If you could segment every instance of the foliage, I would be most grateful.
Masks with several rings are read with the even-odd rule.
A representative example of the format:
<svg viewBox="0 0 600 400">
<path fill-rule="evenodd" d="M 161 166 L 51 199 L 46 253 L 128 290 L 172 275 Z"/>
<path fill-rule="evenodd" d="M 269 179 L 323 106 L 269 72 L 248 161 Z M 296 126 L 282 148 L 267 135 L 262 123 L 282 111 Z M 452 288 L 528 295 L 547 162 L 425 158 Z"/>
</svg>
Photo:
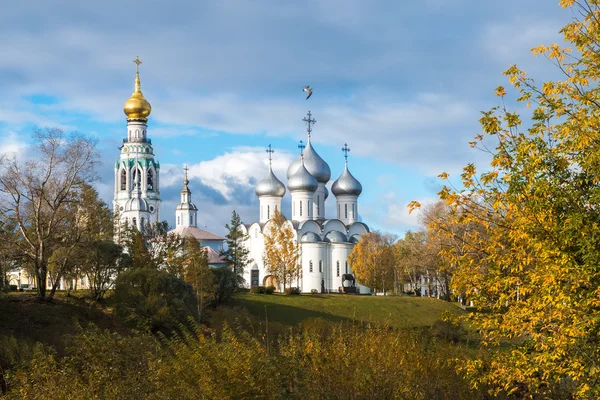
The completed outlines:
<svg viewBox="0 0 600 400">
<path fill-rule="evenodd" d="M 227 244 L 226 249 L 220 251 L 219 255 L 226 261 L 226 265 L 233 271 L 237 278 L 239 287 L 243 285 L 243 276 L 246 266 L 253 261 L 249 256 L 251 250 L 244 244 L 250 237 L 241 230 L 243 224 L 239 215 L 233 210 L 230 224 L 226 224 L 225 226 L 228 230 L 226 237 Z"/>
<path fill-rule="evenodd" d="M 64 228 L 73 227 L 72 220 L 78 196 L 83 184 L 91 182 L 95 179 L 95 168 L 99 161 L 95 148 L 96 144 L 95 140 L 76 133 L 66 134 L 60 129 L 35 130 L 33 134 L 36 159 L 24 161 L 5 155 L 0 156 L 0 217 L 13 220 L 20 234 L 13 243 L 18 246 L 20 251 L 34 266 L 39 298 L 46 299 L 46 280 L 48 272 L 48 261 L 56 247 L 63 247 L 71 238 L 71 230 Z"/>
<path fill-rule="evenodd" d="M 285 288 L 284 293 L 286 295 L 300 295 L 301 291 L 300 292 L 300 288 L 296 287 L 287 287 L 289 288 Z"/>
<path fill-rule="evenodd" d="M 300 256 L 299 246 L 295 238 L 293 227 L 279 211 L 277 209 L 265 228 L 264 241 L 264 263 L 268 272 L 276 277 L 278 282 L 282 284 L 284 288 L 293 281 L 298 279 L 300 268 L 299 264 Z"/>
<path fill-rule="evenodd" d="M 393 240 L 392 236 L 383 235 L 377 232 L 371 232 L 361 236 L 360 240 L 354 247 L 348 258 L 349 263 L 357 281 L 373 289 L 374 292 L 381 291 L 385 291 L 393 288 L 394 282 L 394 272 L 395 260 L 394 251 L 392 246 Z"/>
<path fill-rule="evenodd" d="M 311 294 L 317 294 L 320 292 L 316 289 L 311 289 Z"/>
<path fill-rule="evenodd" d="M 440 319 L 434 322 L 434 323 L 430 329 L 433 336 L 441 338 L 445 340 L 454 342 L 458 342 L 465 338 L 467 332 L 459 319 L 454 316 L 446 311 L 442 313 L 442 315 Z"/>
<path fill-rule="evenodd" d="M 229 303 L 231 300 L 233 295 L 236 290 L 238 282 L 238 277 L 233 270 L 226 266 L 219 267 L 212 270 L 214 277 L 214 287 L 213 306 L 217 306 Z"/>
<path fill-rule="evenodd" d="M 114 298 L 117 314 L 134 324 L 138 329 L 145 331 L 166 333 L 178 329 L 181 324 L 185 324 L 190 317 L 198 319 L 198 301 L 191 285 L 166 272 L 147 268 L 129 270 L 120 274 L 117 278 Z"/>
<path fill-rule="evenodd" d="M 263 286 L 255 286 L 250 288 L 250 293 L 257 294 L 264 294 L 265 292 L 265 287 Z"/>
<path fill-rule="evenodd" d="M 209 268 L 208 261 L 208 257 L 205 249 L 201 247 L 199 242 L 194 238 L 185 238 L 185 252 L 183 257 L 184 261 L 184 280 L 193 286 L 197 300 L 197 311 L 200 318 L 201 318 L 205 307 L 207 306 L 213 297 L 215 289 L 213 271 Z"/>
<path fill-rule="evenodd" d="M 9 398 L 37 399 L 46 397 L 50 392 L 55 399 L 83 398 L 127 399 L 192 399 L 201 398 L 224 399 L 261 398 L 270 399 L 343 398 L 361 398 L 460 399 L 481 398 L 482 392 L 471 388 L 447 361 L 450 353 L 461 363 L 466 357 L 463 348 L 430 341 L 414 332 L 397 332 L 384 328 L 353 326 L 344 328 L 314 320 L 297 332 L 286 332 L 276 341 L 265 341 L 236 326 L 223 328 L 220 335 L 208 335 L 204 328 L 197 327 L 180 338 L 165 339 L 162 350 L 151 337 L 143 334 L 127 337 L 90 327 L 76 335 L 66 357 L 58 357 L 48 349 L 39 347 L 33 352 L 30 364 L 11 376 Z"/>
<path fill-rule="evenodd" d="M 116 276 L 127 267 L 129 259 L 123 252 L 123 248 L 109 239 L 107 240 L 98 240 L 94 242 L 88 243 L 85 249 L 79 251 L 84 254 L 80 258 L 84 260 L 81 267 L 81 272 L 87 276 L 90 287 L 91 297 L 98 301 L 102 299 L 107 291 L 111 288 Z"/>
<path fill-rule="evenodd" d="M 499 349 L 489 359 L 469 362 L 464 369 L 475 385 L 486 384 L 521 397 L 555 397 L 554 387 L 573 386 L 573 398 L 600 398 L 600 320 L 598 316 L 600 292 L 600 230 L 600 89 L 597 84 L 600 74 L 598 54 L 600 50 L 600 3 L 596 1 L 561 0 L 563 7 L 572 7 L 575 18 L 561 30 L 569 49 L 555 44 L 533 48 L 534 54 L 542 54 L 552 62 L 565 77 L 562 81 L 545 82 L 540 86 L 514 65 L 504 72 L 520 96 L 517 101 L 533 108 L 530 122 L 524 127 L 520 115 L 508 109 L 504 103 L 506 89 L 498 87 L 496 92 L 503 104 L 481 114 L 482 131 L 470 145 L 490 153 L 491 161 L 487 171 L 478 175 L 474 164 L 466 165 L 461 176 L 463 190 L 447 184 L 438 195 L 453 209 L 453 220 L 432 223 L 430 228 L 441 236 L 445 235 L 460 245 L 441 250 L 447 264 L 457 267 L 453 281 L 454 290 L 471 298 L 481 312 L 471 314 L 471 323 L 484 333 L 483 345 Z M 456 224 L 464 228 L 458 233 L 452 229 Z M 439 176 L 447 180 L 448 173 Z"/>
<path fill-rule="evenodd" d="M 275 292 L 276 288 L 273 286 L 266 286 L 265 288 L 265 292 L 263 293 L 268 294 L 273 294 Z"/>
</svg>

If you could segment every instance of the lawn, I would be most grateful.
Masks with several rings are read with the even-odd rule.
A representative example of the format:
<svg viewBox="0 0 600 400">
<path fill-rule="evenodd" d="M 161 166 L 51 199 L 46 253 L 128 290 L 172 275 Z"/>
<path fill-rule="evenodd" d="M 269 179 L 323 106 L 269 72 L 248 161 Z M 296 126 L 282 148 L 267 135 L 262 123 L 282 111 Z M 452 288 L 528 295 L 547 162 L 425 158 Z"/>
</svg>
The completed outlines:
<svg viewBox="0 0 600 400">
<path fill-rule="evenodd" d="M 247 309 L 250 314 L 265 321 L 265 312 L 269 322 L 276 322 L 290 326 L 296 325 L 307 319 L 320 318 L 334 322 L 355 321 L 370 322 L 392 326 L 398 328 L 406 328 L 430 326 L 438 319 L 443 311 L 449 311 L 456 315 L 461 315 L 465 312 L 455 304 L 436 299 L 404 296 L 367 296 L 345 295 L 303 295 L 257 294 L 246 293 L 235 296 L 236 304 Z"/>
</svg>

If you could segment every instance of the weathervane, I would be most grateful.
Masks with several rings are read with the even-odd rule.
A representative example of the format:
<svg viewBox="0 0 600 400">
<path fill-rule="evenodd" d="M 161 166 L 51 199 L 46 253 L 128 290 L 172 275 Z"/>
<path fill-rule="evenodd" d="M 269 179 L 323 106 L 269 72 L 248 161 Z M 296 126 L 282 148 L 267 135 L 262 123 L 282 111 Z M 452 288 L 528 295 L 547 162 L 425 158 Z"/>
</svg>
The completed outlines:
<svg viewBox="0 0 600 400">
<path fill-rule="evenodd" d="M 350 153 L 350 149 L 347 144 L 346 142 L 343 147 L 342 150 L 344 154 L 346 164 L 347 163 L 348 155 L 349 151 Z"/>
<path fill-rule="evenodd" d="M 269 144 L 267 149 L 266 152 L 268 153 L 269 165 L 270 167 L 271 165 L 272 159 L 272 155 L 274 152 L 271 147 L 271 144 Z"/>
<path fill-rule="evenodd" d="M 312 129 L 311 125 L 313 125 L 317 122 L 315 119 L 311 118 L 311 114 L 310 109 L 307 114 L 308 116 L 308 118 L 303 118 L 302 120 L 307 123 L 308 129 L 307 127 L 307 131 L 309 138 L 311 135 Z"/>
</svg>

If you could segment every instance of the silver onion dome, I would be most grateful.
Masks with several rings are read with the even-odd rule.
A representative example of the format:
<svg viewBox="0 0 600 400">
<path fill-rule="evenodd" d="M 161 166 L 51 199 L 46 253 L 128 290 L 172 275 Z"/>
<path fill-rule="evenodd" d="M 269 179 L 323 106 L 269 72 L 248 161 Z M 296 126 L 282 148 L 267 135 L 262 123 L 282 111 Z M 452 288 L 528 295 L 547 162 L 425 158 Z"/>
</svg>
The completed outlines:
<svg viewBox="0 0 600 400">
<path fill-rule="evenodd" d="M 345 168 L 343 172 L 339 178 L 333 183 L 331 190 L 336 197 L 340 195 L 350 195 L 359 196 L 362 191 L 362 186 L 358 180 L 350 173 L 346 164 Z"/>
<path fill-rule="evenodd" d="M 258 197 L 265 196 L 273 196 L 282 197 L 285 195 L 286 191 L 285 185 L 276 177 L 272 170 L 271 166 L 269 166 L 269 171 L 267 176 L 257 184 L 255 188 L 255 192 Z"/>
<path fill-rule="evenodd" d="M 297 170 L 292 176 L 288 178 L 288 188 L 291 192 L 298 191 L 302 191 L 315 192 L 318 187 L 318 182 L 313 175 L 311 175 L 304 165 L 301 160 L 300 166 Z"/>
<path fill-rule="evenodd" d="M 327 183 L 331 177 L 331 171 L 329 166 L 318 154 L 311 145 L 310 137 L 309 136 L 306 148 L 303 150 L 304 164 L 307 170 L 321 183 Z M 300 156 L 292 162 L 288 168 L 287 173 L 288 180 L 297 171 L 301 162 Z"/>
<path fill-rule="evenodd" d="M 313 232 L 307 232 L 302 236 L 301 241 L 301 242 L 308 243 L 312 243 L 319 242 L 321 241 L 320 236 Z"/>
<path fill-rule="evenodd" d="M 336 243 L 344 243 L 348 241 L 345 235 L 342 233 L 338 231 L 329 231 L 331 232 L 327 233 L 324 239 L 325 242 Z"/>
</svg>

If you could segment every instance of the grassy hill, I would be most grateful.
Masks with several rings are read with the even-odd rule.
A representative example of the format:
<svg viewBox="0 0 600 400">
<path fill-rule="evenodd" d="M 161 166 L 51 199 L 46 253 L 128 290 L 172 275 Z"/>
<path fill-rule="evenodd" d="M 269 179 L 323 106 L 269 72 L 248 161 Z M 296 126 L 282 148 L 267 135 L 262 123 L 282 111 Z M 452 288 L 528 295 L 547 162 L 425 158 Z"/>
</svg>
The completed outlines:
<svg viewBox="0 0 600 400">
<path fill-rule="evenodd" d="M 310 295 L 288 296 L 275 294 L 271 295 L 246 293 L 237 295 L 235 299 L 236 304 L 248 310 L 250 314 L 264 321 L 266 316 L 270 322 L 275 322 L 290 326 L 296 325 L 308 319 L 317 318 L 335 322 L 354 321 L 370 322 L 392 326 L 398 328 L 407 328 L 431 326 L 440 316 L 443 311 L 448 311 L 456 315 L 464 313 L 457 305 L 436 299 L 404 296 L 365 296 L 343 295 Z"/>
</svg>

